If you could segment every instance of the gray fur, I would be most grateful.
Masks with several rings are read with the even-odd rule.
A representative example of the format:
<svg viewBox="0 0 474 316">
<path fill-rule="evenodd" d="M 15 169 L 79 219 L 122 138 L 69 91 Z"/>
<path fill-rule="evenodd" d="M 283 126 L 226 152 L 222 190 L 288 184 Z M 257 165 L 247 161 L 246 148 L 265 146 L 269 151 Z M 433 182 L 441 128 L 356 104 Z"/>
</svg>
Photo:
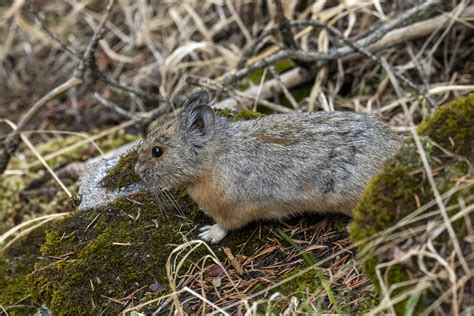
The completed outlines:
<svg viewBox="0 0 474 316">
<path fill-rule="evenodd" d="M 209 97 L 200 92 L 190 98 L 177 121 L 150 134 L 141 146 L 136 171 L 149 183 L 160 188 L 172 186 L 186 185 L 192 197 L 208 212 L 224 230 L 238 228 L 254 220 L 282 218 L 301 212 L 339 212 L 350 215 L 369 179 L 381 169 L 385 160 L 395 154 L 400 144 L 398 137 L 384 124 L 371 116 L 349 112 L 325 112 L 278 114 L 265 116 L 256 120 L 232 122 L 223 117 L 215 116 L 212 109 L 202 102 L 209 102 Z M 152 158 L 150 152 L 155 144 L 166 147 L 164 156 L 160 159 Z M 209 188 L 216 191 L 214 196 L 209 192 Z"/>
</svg>

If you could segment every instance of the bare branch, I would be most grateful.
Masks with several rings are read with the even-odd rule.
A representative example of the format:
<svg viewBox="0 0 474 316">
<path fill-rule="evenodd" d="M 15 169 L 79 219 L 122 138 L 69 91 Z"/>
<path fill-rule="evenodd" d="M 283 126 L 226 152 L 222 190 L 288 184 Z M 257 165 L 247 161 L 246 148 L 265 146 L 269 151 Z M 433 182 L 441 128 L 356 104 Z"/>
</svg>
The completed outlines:
<svg viewBox="0 0 474 316">
<path fill-rule="evenodd" d="M 257 40 L 262 41 L 265 37 L 275 33 L 277 29 L 271 29 L 260 35 L 249 47 L 244 53 L 237 67 L 238 70 L 231 74 L 226 76 L 222 81 L 226 84 L 231 84 L 245 77 L 254 70 L 266 67 L 280 60 L 288 58 L 306 62 L 325 61 L 334 60 L 342 57 L 354 52 L 354 48 L 348 45 L 341 47 L 331 49 L 328 53 L 308 52 L 299 50 L 283 49 L 270 56 L 246 68 L 241 69 L 253 52 L 258 43 Z M 397 26 L 412 18 L 438 2 L 437 0 L 428 0 L 421 4 L 410 9 L 382 25 L 372 33 L 354 43 L 361 47 L 365 47 L 373 43 L 381 38 L 386 34 Z M 292 21 L 291 25 L 297 27 L 302 27 L 310 25 L 326 28 L 329 32 L 341 39 L 341 33 L 336 29 L 330 25 L 314 20 L 306 20 L 304 21 Z"/>
<path fill-rule="evenodd" d="M 215 90 L 221 90 L 230 94 L 236 97 L 242 98 L 256 102 L 261 105 L 265 107 L 274 111 L 285 113 L 293 111 L 288 108 L 283 106 L 266 100 L 258 97 L 258 95 L 249 94 L 245 92 L 240 91 L 235 88 L 231 86 L 226 86 L 222 84 L 217 81 L 207 78 L 192 75 L 188 75 L 188 77 L 186 77 L 186 81 L 189 83 L 200 86 L 210 89 Z"/>
<path fill-rule="evenodd" d="M 291 26 L 287 18 L 285 17 L 283 7 L 281 1 L 282 0 L 275 0 L 278 24 L 278 29 L 282 37 L 284 45 L 289 48 L 292 49 L 297 49 L 296 40 L 295 42 L 294 36 L 291 29 Z"/>
<path fill-rule="evenodd" d="M 55 97 L 83 83 L 83 75 L 87 66 L 95 67 L 95 50 L 102 35 L 104 26 L 109 16 L 115 0 L 109 0 L 109 1 L 106 11 L 103 15 L 99 24 L 94 33 L 82 58 L 73 75 L 69 80 L 50 91 L 33 105 L 21 118 L 17 125 L 15 130 L 9 134 L 0 146 L 0 174 L 3 174 L 7 167 L 11 157 L 16 151 L 20 142 L 21 133 L 26 125 L 39 110 L 49 101 Z M 77 55 L 74 51 L 66 50 L 74 55 Z M 53 39 L 60 41 L 54 35 Z M 53 32 L 47 32 L 51 36 Z"/>
<path fill-rule="evenodd" d="M 49 92 L 34 104 L 21 118 L 14 131 L 9 134 L 3 142 L 0 147 L 0 174 L 2 174 L 6 169 L 11 157 L 16 151 L 20 142 L 20 134 L 26 125 L 39 110 L 49 101 L 59 95 L 72 88 L 81 84 L 83 81 L 75 77 L 72 77 L 67 81 Z"/>
<path fill-rule="evenodd" d="M 153 101 L 157 101 L 161 103 L 170 103 L 166 99 L 157 94 L 144 91 L 138 88 L 122 84 L 111 78 L 105 75 L 96 68 L 97 77 L 101 81 L 117 89 L 128 92 L 136 96 L 145 100 Z"/>
<path fill-rule="evenodd" d="M 273 66 L 272 65 L 269 69 L 273 77 L 276 81 L 282 90 L 282 91 L 295 110 L 299 110 L 300 108 L 298 103 L 294 98 L 293 96 L 287 88 L 283 83 L 279 75 Z"/>
<path fill-rule="evenodd" d="M 113 111 L 118 114 L 123 116 L 135 122 L 140 125 L 143 130 L 147 129 L 149 124 L 158 117 L 163 114 L 171 111 L 172 108 L 170 102 L 153 110 L 145 113 L 141 113 L 135 114 L 129 112 L 125 110 L 118 105 L 104 98 L 98 93 L 94 93 L 95 99 L 99 101 L 103 106 Z"/>
<path fill-rule="evenodd" d="M 105 108 L 109 109 L 118 114 L 134 121 L 138 123 L 143 119 L 138 115 L 129 112 L 123 109 L 118 105 L 104 98 L 99 94 L 98 93 L 94 93 L 93 95 L 96 100 L 100 102 Z"/>
<path fill-rule="evenodd" d="M 88 67 L 94 70 L 97 68 L 95 61 L 95 52 L 98 46 L 99 40 L 103 37 L 104 29 L 105 24 L 109 17 L 113 6 L 115 4 L 115 0 L 109 0 L 106 10 L 101 19 L 84 53 L 82 61 L 77 68 L 73 75 L 83 80 L 83 76 L 86 69 Z"/>
<path fill-rule="evenodd" d="M 55 42 L 59 44 L 62 49 L 67 52 L 72 56 L 80 60 L 82 60 L 83 56 L 71 48 L 72 45 L 68 42 L 65 43 L 60 39 L 52 32 L 48 28 L 46 20 L 42 17 L 40 15 L 36 10 L 35 11 L 31 5 L 29 6 L 30 12 L 40 23 L 42 30 L 44 30 Z"/>
</svg>

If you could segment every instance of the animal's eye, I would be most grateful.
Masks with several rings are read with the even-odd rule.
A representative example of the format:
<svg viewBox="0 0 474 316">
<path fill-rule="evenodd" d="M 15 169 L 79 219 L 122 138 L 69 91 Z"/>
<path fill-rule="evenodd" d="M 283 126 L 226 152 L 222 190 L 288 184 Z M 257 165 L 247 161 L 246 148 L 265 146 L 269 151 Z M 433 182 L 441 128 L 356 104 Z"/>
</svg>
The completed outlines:
<svg viewBox="0 0 474 316">
<path fill-rule="evenodd" d="M 160 147 L 156 146 L 152 148 L 152 156 L 156 158 L 160 157 L 161 155 L 162 157 L 163 151 Z"/>
</svg>

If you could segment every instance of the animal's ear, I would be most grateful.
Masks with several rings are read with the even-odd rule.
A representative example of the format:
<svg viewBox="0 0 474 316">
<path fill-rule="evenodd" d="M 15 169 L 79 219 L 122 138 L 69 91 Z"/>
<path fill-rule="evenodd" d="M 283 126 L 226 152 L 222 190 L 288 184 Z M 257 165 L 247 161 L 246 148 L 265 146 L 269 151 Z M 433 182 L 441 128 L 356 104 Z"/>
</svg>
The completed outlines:
<svg viewBox="0 0 474 316">
<path fill-rule="evenodd" d="M 181 130 L 185 138 L 194 142 L 202 144 L 204 142 L 210 139 L 214 135 L 215 129 L 215 114 L 212 108 L 207 105 L 201 104 L 202 105 L 197 105 L 190 109 L 181 113 L 180 124 Z"/>
<path fill-rule="evenodd" d="M 195 107 L 201 105 L 208 105 L 210 101 L 210 95 L 208 91 L 203 89 L 204 90 L 199 90 L 193 93 L 188 97 L 184 103 L 182 108 L 184 113 L 186 111 L 190 111 Z"/>
</svg>

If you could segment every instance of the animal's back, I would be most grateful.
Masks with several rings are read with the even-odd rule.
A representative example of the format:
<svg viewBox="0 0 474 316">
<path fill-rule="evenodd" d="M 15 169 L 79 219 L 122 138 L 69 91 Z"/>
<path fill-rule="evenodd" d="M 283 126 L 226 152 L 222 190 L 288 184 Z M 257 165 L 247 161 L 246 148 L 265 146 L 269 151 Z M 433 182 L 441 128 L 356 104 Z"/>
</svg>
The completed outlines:
<svg viewBox="0 0 474 316">
<path fill-rule="evenodd" d="M 285 217 L 299 211 L 328 212 L 342 212 L 349 214 L 370 177 L 380 169 L 384 160 L 395 152 L 399 144 L 397 137 L 382 123 L 370 116 L 346 112 L 317 112 L 307 113 L 277 114 L 250 121 L 226 122 L 224 128 L 216 130 L 222 142 L 222 149 L 213 163 L 212 175 L 221 191 L 235 208 L 250 209 L 254 219 L 265 218 Z"/>
</svg>

